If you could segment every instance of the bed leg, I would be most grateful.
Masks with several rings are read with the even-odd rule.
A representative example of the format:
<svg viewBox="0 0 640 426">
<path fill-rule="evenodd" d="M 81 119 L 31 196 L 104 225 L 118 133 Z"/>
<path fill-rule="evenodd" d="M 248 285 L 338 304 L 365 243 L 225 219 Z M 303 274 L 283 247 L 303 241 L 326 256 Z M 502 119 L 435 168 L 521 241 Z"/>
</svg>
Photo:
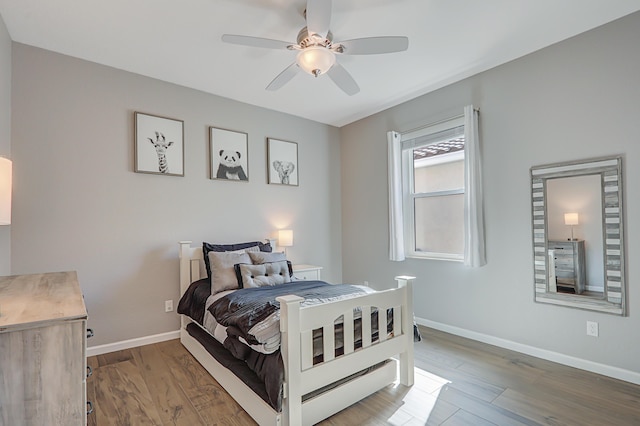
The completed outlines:
<svg viewBox="0 0 640 426">
<path fill-rule="evenodd" d="M 283 408 L 282 412 L 285 417 L 284 424 L 293 426 L 302 424 L 302 393 L 300 388 L 301 380 L 300 325 L 300 304 L 304 299 L 300 297 L 292 295 L 288 295 L 275 298 L 280 304 L 281 355 L 285 369 L 284 376 L 284 393 Z"/>
<path fill-rule="evenodd" d="M 406 350 L 399 355 L 400 369 L 400 383 L 406 386 L 412 386 L 414 382 L 414 367 L 413 318 L 413 292 L 412 287 L 415 277 L 409 276 L 395 276 L 399 288 L 405 288 L 405 303 L 406 309 L 402 309 L 402 331 L 407 335 L 408 339 Z"/>
</svg>

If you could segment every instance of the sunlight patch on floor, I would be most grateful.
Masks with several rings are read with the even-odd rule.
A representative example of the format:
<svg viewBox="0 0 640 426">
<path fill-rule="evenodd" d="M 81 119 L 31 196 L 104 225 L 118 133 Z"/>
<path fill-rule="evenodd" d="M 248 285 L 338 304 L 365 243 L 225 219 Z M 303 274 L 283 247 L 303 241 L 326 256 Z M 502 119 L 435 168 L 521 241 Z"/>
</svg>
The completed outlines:
<svg viewBox="0 0 640 426">
<path fill-rule="evenodd" d="M 389 425 L 402 426 L 425 424 L 436 405 L 440 391 L 451 381 L 416 367 L 414 369 L 414 385 L 406 391 L 397 410 L 386 420 Z M 400 390 L 404 387 L 397 380 L 394 384 L 394 389 Z"/>
</svg>

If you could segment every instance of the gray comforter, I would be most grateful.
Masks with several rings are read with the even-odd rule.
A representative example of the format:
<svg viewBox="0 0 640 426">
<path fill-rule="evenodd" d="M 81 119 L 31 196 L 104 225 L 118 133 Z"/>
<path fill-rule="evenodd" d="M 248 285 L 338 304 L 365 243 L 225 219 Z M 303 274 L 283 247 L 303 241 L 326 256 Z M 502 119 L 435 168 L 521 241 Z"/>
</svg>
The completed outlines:
<svg viewBox="0 0 640 426">
<path fill-rule="evenodd" d="M 280 316 L 279 303 L 275 299 L 280 296 L 292 294 L 304 298 L 301 306 L 310 306 L 350 298 L 372 292 L 368 287 L 352 285 L 333 285 L 320 281 L 301 281 L 270 287 L 242 289 L 227 295 L 212 304 L 209 310 L 218 323 L 226 327 L 235 327 L 243 338 L 251 345 L 260 345 L 263 353 L 272 353 L 279 349 L 280 343 L 280 335 L 279 324 Z M 361 313 L 356 312 L 356 319 Z"/>
</svg>

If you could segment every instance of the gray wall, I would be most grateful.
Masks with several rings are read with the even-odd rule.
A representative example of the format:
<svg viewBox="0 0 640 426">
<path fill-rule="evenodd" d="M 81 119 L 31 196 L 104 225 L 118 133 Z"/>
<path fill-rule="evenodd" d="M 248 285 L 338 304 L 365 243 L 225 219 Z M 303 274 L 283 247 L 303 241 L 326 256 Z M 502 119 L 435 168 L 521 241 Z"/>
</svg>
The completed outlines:
<svg viewBox="0 0 640 426">
<path fill-rule="evenodd" d="M 11 82 L 12 54 L 11 56 L 12 45 L 11 40 L 4 22 L 0 15 L 0 155 L 11 159 Z M 11 272 L 11 225 L 0 226 L 0 275 L 9 275 Z"/>
<path fill-rule="evenodd" d="M 89 325 L 95 329 L 96 337 L 89 342 L 92 346 L 171 331 L 179 330 L 178 315 L 164 313 L 164 300 L 178 298 L 178 240 L 225 242 L 261 239 L 273 235 L 279 227 L 293 228 L 295 245 L 286 251 L 293 262 L 323 265 L 323 278 L 338 282 L 341 277 L 340 147 L 338 129 L 137 75 L 20 44 L 13 44 L 13 96 L 14 216 L 12 228 L 13 272 L 17 274 L 77 269 L 89 312 Z M 185 177 L 176 177 L 133 173 L 133 112 L 138 111 L 185 120 Z M 209 125 L 248 132 L 250 183 L 209 180 L 208 129 Z M 298 188 L 266 184 L 266 136 L 298 142 L 300 174 Z"/>
<path fill-rule="evenodd" d="M 343 276 L 346 281 L 368 281 L 377 288 L 392 286 L 394 275 L 409 274 L 419 277 L 415 287 L 415 312 L 418 317 L 446 325 L 633 371 L 640 372 L 640 345 L 636 337 L 640 326 L 640 274 L 636 260 L 640 254 L 640 196 L 633 186 L 640 181 L 640 126 L 638 102 L 640 98 L 640 48 L 640 12 L 612 23 L 341 128 L 342 160 L 343 252 Z M 530 166 L 616 154 L 625 155 L 626 220 L 629 296 L 629 317 L 620 317 L 533 302 L 533 281 L 529 173 Z M 455 262 L 412 260 L 397 263 L 388 261 L 387 151 L 386 132 L 391 129 L 405 131 L 461 113 L 467 103 L 480 108 L 480 130 L 483 147 L 486 234 L 488 265 L 474 270 Z M 600 322 L 600 338 L 586 336 L 585 323 L 588 319 Z"/>
</svg>

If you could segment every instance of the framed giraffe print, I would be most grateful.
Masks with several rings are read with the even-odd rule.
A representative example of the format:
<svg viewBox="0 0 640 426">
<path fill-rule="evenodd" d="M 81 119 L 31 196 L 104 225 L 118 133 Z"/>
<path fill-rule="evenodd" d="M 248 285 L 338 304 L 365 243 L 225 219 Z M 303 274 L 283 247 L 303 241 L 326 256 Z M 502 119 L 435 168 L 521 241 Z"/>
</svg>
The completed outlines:
<svg viewBox="0 0 640 426">
<path fill-rule="evenodd" d="M 184 176 L 184 122 L 180 120 L 143 113 L 135 112 L 134 117 L 135 125 L 134 172 L 175 176 Z"/>
</svg>

